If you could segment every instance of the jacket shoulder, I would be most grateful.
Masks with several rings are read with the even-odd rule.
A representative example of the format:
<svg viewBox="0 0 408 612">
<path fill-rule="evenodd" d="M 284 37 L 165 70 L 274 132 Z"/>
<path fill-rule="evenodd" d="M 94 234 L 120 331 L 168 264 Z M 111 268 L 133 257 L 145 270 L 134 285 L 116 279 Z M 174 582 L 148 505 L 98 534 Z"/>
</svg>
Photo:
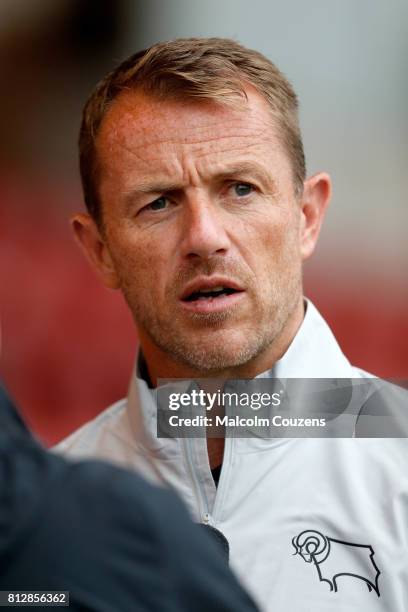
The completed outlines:
<svg viewBox="0 0 408 612">
<path fill-rule="evenodd" d="M 98 455 L 97 449 L 106 441 L 124 433 L 128 435 L 128 427 L 123 428 L 123 422 L 127 417 L 127 399 L 122 399 L 106 409 L 93 419 L 89 421 L 76 430 L 57 444 L 52 450 L 56 452 L 78 458 Z"/>
</svg>

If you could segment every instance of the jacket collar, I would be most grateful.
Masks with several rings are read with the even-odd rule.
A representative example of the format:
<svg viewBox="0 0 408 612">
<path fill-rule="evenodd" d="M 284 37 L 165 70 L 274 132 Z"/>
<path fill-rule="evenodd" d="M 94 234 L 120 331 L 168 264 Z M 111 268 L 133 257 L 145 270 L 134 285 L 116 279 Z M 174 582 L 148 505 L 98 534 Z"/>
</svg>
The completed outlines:
<svg viewBox="0 0 408 612">
<path fill-rule="evenodd" d="M 305 300 L 306 311 L 304 319 L 295 337 L 284 355 L 273 367 L 268 375 L 277 378 L 346 378 L 351 377 L 351 365 L 341 350 L 330 328 L 311 301 Z"/>
</svg>

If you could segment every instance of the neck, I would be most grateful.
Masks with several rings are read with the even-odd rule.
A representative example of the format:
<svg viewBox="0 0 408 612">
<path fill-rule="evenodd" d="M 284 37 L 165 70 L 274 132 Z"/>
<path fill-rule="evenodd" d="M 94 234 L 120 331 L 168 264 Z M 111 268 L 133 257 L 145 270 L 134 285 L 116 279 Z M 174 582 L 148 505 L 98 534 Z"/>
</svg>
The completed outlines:
<svg viewBox="0 0 408 612">
<path fill-rule="evenodd" d="M 284 355 L 294 338 L 304 318 L 304 308 L 303 299 L 301 298 L 285 323 L 282 330 L 267 349 L 245 364 L 218 370 L 202 371 L 183 363 L 178 362 L 158 348 L 141 329 L 139 333 L 141 349 L 147 366 L 149 377 L 155 388 L 159 378 L 196 378 L 231 379 L 252 378 L 272 368 L 277 361 Z"/>
</svg>

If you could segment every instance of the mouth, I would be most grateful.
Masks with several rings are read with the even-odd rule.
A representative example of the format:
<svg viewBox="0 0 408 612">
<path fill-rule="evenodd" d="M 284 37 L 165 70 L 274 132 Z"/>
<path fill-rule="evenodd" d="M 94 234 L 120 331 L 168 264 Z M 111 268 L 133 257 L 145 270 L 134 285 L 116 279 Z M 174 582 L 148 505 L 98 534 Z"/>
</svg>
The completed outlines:
<svg viewBox="0 0 408 612">
<path fill-rule="evenodd" d="M 245 290 L 234 281 L 227 279 L 206 277 L 196 280 L 185 288 L 180 298 L 182 306 L 187 310 L 192 312 L 203 313 L 218 312 L 226 309 L 237 303 L 245 295 Z"/>
</svg>

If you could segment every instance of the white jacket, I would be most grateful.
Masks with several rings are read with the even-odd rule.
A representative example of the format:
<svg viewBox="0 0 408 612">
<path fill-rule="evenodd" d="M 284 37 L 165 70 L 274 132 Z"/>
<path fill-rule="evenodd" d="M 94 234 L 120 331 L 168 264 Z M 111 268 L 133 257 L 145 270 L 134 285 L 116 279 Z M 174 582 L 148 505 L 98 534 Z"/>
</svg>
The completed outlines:
<svg viewBox="0 0 408 612">
<path fill-rule="evenodd" d="M 158 439 L 156 435 L 156 404 L 145 382 L 133 375 L 128 398 L 117 403 L 63 441 L 56 449 L 74 457 L 97 457 L 107 459 L 136 470 L 153 481 L 166 483 L 177 491 L 186 503 L 194 520 L 212 525 L 226 535 L 230 545 L 232 567 L 265 612 L 408 612 L 408 443 L 406 439 L 318 438 L 226 438 L 223 464 L 219 485 L 216 489 L 210 470 L 205 438 Z M 295 338 L 284 356 L 267 375 L 282 378 L 356 378 L 370 376 L 351 366 L 341 351 L 331 331 L 313 305 L 309 301 L 305 318 Z"/>
</svg>

